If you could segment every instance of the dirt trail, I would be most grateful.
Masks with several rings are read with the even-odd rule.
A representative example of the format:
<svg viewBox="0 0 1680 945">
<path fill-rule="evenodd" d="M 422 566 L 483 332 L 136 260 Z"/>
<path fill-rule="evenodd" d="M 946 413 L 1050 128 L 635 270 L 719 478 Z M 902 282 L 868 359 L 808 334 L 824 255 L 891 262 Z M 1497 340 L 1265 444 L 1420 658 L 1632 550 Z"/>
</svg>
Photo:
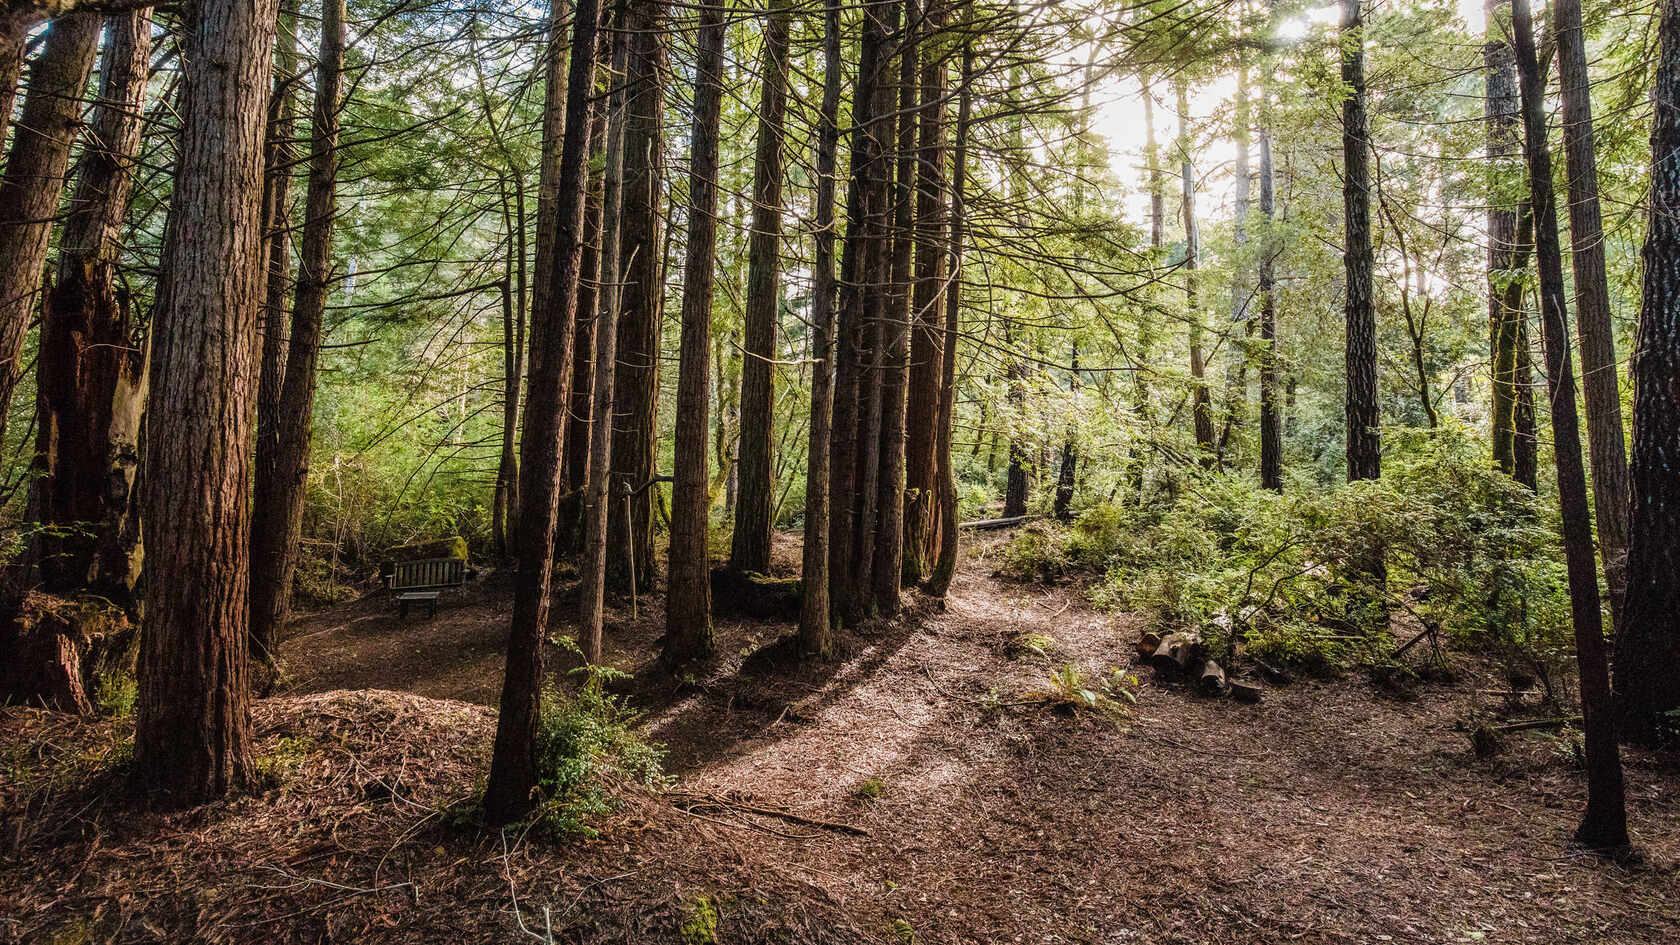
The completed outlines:
<svg viewBox="0 0 1680 945">
<path fill-rule="evenodd" d="M 226 905 L 204 888 L 186 899 L 198 913 L 150 913 L 154 928 L 185 928 L 208 940 L 241 941 L 232 931 L 266 927 L 271 941 L 519 941 L 509 890 L 518 895 L 528 924 L 550 905 L 560 941 L 686 941 L 679 928 L 715 908 L 718 942 L 1420 942 L 1630 943 L 1680 941 L 1680 775 L 1645 754 L 1629 759 L 1630 814 L 1646 861 L 1631 868 L 1572 853 L 1566 842 L 1582 800 L 1580 776 L 1553 739 L 1526 735 L 1495 761 L 1476 760 L 1457 724 L 1489 678 L 1464 658 L 1457 683 L 1425 685 L 1411 702 L 1380 698 L 1363 677 L 1270 690 L 1259 707 L 1204 700 L 1144 681 L 1135 717 L 1125 730 L 1098 716 L 1015 704 L 1068 662 L 1090 675 L 1129 662 L 1132 628 L 1086 607 L 1073 589 L 1008 584 L 994 577 L 983 545 L 966 562 L 943 613 L 920 601 L 903 617 L 842 636 L 841 659 L 817 668 L 785 661 L 780 624 L 719 620 L 719 663 L 705 678 L 675 680 L 647 664 L 663 617 L 655 605 L 633 622 L 616 613 L 608 652 L 638 673 L 627 694 L 646 711 L 649 736 L 668 744 L 672 795 L 629 798 L 595 843 L 509 842 L 446 823 L 435 811 L 469 794 L 488 748 L 492 713 L 463 703 L 316 690 L 377 687 L 490 702 L 508 601 L 493 582 L 446 607 L 437 619 L 401 625 L 374 599 L 309 618 L 287 646 L 295 694 L 258 705 L 266 752 L 288 738 L 309 747 L 288 788 L 182 819 L 138 820 L 62 847 L 45 874 L 19 860 L 0 868 L 0 887 L 18 878 L 17 909 L 56 895 L 62 910 L 104 910 L 155 875 L 220 890 L 281 863 L 300 882 Z M 678 792 L 726 797 L 864 829 L 866 836 L 713 806 L 685 813 L 672 804 Z M 1025 631 L 1054 639 L 1049 657 L 1008 645 Z M 399 805 L 370 800 L 367 784 L 403 783 Z M 0 942 L 23 928 L 0 923 Z"/>
</svg>

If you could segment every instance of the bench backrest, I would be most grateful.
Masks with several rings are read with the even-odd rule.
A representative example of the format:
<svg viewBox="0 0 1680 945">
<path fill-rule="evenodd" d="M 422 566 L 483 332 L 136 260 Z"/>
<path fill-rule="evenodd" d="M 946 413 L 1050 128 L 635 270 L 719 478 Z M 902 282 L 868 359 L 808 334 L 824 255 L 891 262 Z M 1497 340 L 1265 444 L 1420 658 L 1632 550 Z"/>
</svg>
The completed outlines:
<svg viewBox="0 0 1680 945">
<path fill-rule="evenodd" d="M 460 587 L 465 584 L 465 561 L 459 558 L 436 558 L 395 563 L 390 585 L 394 591 Z"/>
</svg>

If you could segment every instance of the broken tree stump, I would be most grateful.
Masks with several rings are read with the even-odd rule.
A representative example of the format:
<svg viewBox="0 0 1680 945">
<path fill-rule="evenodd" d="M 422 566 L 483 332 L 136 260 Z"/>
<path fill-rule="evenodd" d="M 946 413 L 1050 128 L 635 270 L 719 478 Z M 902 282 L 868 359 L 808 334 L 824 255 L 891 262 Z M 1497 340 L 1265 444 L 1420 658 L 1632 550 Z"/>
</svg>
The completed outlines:
<svg viewBox="0 0 1680 945">
<path fill-rule="evenodd" d="M 1225 671 L 1220 667 L 1218 663 L 1210 659 L 1205 661 L 1198 679 L 1197 688 L 1200 693 L 1207 696 L 1218 696 L 1225 692 L 1227 683 Z"/>
</svg>

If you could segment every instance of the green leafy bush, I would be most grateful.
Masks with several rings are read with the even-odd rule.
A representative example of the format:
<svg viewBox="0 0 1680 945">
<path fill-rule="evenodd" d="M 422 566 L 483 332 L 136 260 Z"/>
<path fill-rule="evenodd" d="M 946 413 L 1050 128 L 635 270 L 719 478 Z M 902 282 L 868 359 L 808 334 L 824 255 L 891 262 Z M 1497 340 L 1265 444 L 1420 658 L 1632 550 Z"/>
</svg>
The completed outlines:
<svg viewBox="0 0 1680 945">
<path fill-rule="evenodd" d="M 1164 630 L 1193 629 L 1218 648 L 1234 635 L 1261 655 L 1328 666 L 1384 659 L 1394 642 L 1390 634 L 1373 632 L 1357 615 L 1365 601 L 1470 646 L 1543 667 L 1567 652 L 1569 631 L 1566 590 L 1554 512 L 1515 482 L 1487 467 L 1482 447 L 1461 430 L 1450 427 L 1432 431 L 1390 431 L 1383 478 L 1324 490 L 1276 494 L 1260 489 L 1248 477 L 1207 473 L 1186 479 L 1176 497 L 1144 505 L 1112 503 L 1091 508 L 1066 530 L 1023 530 L 1005 552 L 1006 569 L 1022 576 L 1080 570 L 1104 575 L 1089 592 L 1100 607 L 1144 611 Z M 1387 581 L 1372 579 L 1369 563 L 1381 558 Z"/>
<path fill-rule="evenodd" d="M 541 801 L 532 816 L 533 827 L 553 836 L 597 836 L 589 821 L 614 809 L 612 789 L 617 784 L 633 783 L 651 787 L 660 783 L 663 748 L 646 742 L 634 728 L 639 716 L 603 689 L 609 672 L 593 668 L 576 694 L 562 695 L 552 685 L 545 690 L 538 735 L 537 756 Z"/>
</svg>

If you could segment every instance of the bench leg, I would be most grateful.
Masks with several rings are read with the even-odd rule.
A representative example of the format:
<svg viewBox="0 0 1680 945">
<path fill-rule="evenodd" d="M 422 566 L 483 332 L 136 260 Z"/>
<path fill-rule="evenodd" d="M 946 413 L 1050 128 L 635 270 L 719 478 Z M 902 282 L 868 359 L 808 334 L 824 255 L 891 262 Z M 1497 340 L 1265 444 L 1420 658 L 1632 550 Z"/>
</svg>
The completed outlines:
<svg viewBox="0 0 1680 945">
<path fill-rule="evenodd" d="M 428 601 L 428 618 L 435 618 L 437 611 L 437 600 L 435 599 Z"/>
<path fill-rule="evenodd" d="M 408 613 L 408 603 L 405 599 L 404 601 L 399 601 L 399 618 L 405 620 L 407 619 Z"/>
</svg>

